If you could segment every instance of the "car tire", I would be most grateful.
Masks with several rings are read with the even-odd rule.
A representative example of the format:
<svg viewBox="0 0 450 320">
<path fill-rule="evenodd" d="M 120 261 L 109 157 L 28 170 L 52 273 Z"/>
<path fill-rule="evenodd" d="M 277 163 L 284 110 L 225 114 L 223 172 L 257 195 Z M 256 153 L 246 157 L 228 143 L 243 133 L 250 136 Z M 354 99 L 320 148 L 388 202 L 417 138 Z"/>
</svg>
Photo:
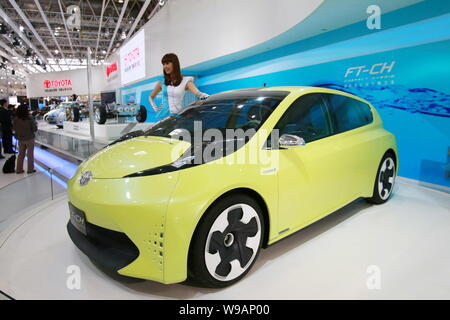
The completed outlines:
<svg viewBox="0 0 450 320">
<path fill-rule="evenodd" d="M 136 116 L 136 120 L 139 122 L 145 122 L 147 118 L 147 110 L 145 106 L 141 105 L 140 106 L 139 110 Z"/>
<path fill-rule="evenodd" d="M 373 189 L 373 193 L 372 197 L 368 198 L 368 201 L 375 204 L 381 204 L 386 202 L 392 195 L 395 183 L 396 173 L 396 164 L 395 157 L 392 152 L 387 152 L 383 157 L 378 168 Z"/>
<path fill-rule="evenodd" d="M 95 121 L 99 124 L 105 124 L 107 119 L 107 112 L 105 104 L 100 106 L 99 106 L 94 110 L 95 116 L 94 114 Z"/>
<path fill-rule="evenodd" d="M 80 118 L 80 111 L 78 107 L 75 106 L 71 108 L 71 117 L 73 122 L 79 122 Z"/>
<path fill-rule="evenodd" d="M 189 252 L 188 265 L 188 277 L 187 284 L 200 287 L 217 288 L 227 287 L 237 282 L 247 274 L 257 259 L 264 237 L 264 224 L 262 211 L 258 203 L 252 198 L 243 194 L 232 194 L 217 201 L 209 208 L 200 221 L 193 236 Z"/>
</svg>

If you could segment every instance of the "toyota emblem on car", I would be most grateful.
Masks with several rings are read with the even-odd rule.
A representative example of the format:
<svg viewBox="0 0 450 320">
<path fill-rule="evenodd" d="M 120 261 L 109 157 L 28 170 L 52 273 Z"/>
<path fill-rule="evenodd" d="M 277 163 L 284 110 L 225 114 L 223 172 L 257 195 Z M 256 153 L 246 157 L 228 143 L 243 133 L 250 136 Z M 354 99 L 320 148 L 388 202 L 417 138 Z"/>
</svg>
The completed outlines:
<svg viewBox="0 0 450 320">
<path fill-rule="evenodd" d="M 88 184 L 92 177 L 92 172 L 90 171 L 85 171 L 81 176 L 79 181 L 80 185 L 80 186 L 84 186 Z"/>
</svg>

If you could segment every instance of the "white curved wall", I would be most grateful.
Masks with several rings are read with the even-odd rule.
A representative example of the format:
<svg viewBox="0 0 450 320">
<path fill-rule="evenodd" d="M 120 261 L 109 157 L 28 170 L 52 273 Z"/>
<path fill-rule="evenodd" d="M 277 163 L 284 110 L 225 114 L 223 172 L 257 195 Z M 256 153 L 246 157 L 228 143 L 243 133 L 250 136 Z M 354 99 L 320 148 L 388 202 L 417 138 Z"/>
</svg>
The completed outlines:
<svg viewBox="0 0 450 320">
<path fill-rule="evenodd" d="M 171 0 L 145 25 L 146 51 L 147 58 L 146 65 L 146 78 L 152 77 L 162 73 L 161 58 L 165 53 L 172 52 L 178 54 L 183 68 L 212 59 L 243 50 L 268 40 L 282 33 L 291 28 L 307 17 L 321 5 L 324 0 L 311 0 L 305 1 L 295 0 Z"/>
</svg>

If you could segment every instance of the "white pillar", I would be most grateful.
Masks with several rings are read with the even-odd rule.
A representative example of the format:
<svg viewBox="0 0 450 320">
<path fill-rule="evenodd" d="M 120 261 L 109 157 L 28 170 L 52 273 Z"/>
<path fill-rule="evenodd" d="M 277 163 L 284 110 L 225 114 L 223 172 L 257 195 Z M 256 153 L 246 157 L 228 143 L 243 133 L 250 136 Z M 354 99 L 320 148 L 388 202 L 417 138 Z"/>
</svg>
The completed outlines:
<svg viewBox="0 0 450 320">
<path fill-rule="evenodd" d="M 94 121 L 94 112 L 92 96 L 91 89 L 91 81 L 92 83 L 91 76 L 91 49 L 89 46 L 87 49 L 87 76 L 88 92 L 89 108 L 89 112 L 90 132 L 91 138 L 93 145 L 95 142 Z"/>
</svg>

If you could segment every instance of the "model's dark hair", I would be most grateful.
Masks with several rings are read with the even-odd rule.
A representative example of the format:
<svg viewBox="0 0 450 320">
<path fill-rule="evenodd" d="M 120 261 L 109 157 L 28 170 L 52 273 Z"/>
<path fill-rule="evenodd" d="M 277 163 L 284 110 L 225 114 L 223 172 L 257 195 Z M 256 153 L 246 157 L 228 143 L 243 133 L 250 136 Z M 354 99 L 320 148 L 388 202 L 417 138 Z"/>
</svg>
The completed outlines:
<svg viewBox="0 0 450 320">
<path fill-rule="evenodd" d="M 7 101 L 4 99 L 0 99 L 0 106 L 4 106 L 2 105 L 5 104 Z"/>
<path fill-rule="evenodd" d="M 172 53 L 168 53 L 163 56 L 161 62 L 163 64 L 171 62 L 173 66 L 172 76 L 168 74 L 163 70 L 165 82 L 165 85 L 171 85 L 178 86 L 181 82 L 183 78 L 181 74 L 179 60 L 176 54 Z"/>
<path fill-rule="evenodd" d="M 15 113 L 18 118 L 24 120 L 28 119 L 29 117 L 29 110 L 27 105 L 24 105 L 22 104 L 18 106 Z"/>
</svg>

